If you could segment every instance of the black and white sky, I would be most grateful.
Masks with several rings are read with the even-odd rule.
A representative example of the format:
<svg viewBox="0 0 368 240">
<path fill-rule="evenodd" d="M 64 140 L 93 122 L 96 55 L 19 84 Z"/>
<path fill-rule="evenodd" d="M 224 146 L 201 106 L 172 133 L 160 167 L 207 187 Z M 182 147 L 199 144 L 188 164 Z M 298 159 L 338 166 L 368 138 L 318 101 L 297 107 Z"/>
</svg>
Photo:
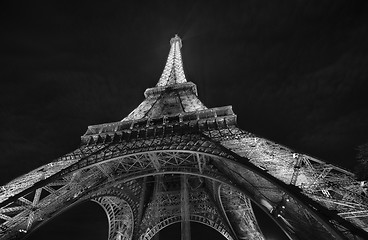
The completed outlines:
<svg viewBox="0 0 368 240">
<path fill-rule="evenodd" d="M 5 183 L 76 148 L 88 125 L 118 121 L 122 119 L 142 101 L 144 89 L 155 85 L 160 77 L 170 48 L 169 41 L 176 33 L 183 39 L 182 55 L 187 80 L 197 84 L 200 99 L 208 107 L 231 105 L 238 116 L 238 125 L 243 129 L 323 160 L 352 170 L 355 164 L 356 146 L 368 141 L 368 87 L 368 2 L 363 0 L 285 0 L 193 1 L 150 1 L 146 3 L 138 1 L 77 1 L 73 2 L 55 1 L 10 1 L 0 7 L 0 153 L 0 186 Z"/>
</svg>

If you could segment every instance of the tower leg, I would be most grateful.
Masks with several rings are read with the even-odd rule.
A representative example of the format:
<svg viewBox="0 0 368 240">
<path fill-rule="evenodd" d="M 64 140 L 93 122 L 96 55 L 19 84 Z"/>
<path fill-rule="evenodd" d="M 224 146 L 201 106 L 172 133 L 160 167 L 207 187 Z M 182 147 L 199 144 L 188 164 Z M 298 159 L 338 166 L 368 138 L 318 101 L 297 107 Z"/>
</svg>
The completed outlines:
<svg viewBox="0 0 368 240">
<path fill-rule="evenodd" d="M 189 215 L 190 217 L 190 212 L 189 205 L 190 207 L 189 201 L 189 197 L 187 181 L 187 175 L 182 175 L 181 178 L 181 220 L 182 218 L 181 225 L 181 240 L 189 240 L 191 239 L 190 220 Z"/>
<path fill-rule="evenodd" d="M 132 211 L 129 205 L 123 200 L 117 197 L 109 196 L 103 196 L 105 197 L 100 197 L 92 200 L 100 205 L 106 212 L 108 218 L 109 226 L 108 240 L 131 240 L 133 231 L 133 216 Z"/>
<path fill-rule="evenodd" d="M 154 209 L 154 216 L 158 224 L 160 221 L 160 205 L 159 207 L 160 202 L 160 198 L 161 186 L 160 186 L 162 181 L 162 177 L 163 176 L 159 175 L 155 177 L 155 187 L 154 192 L 155 198 L 158 198 L 158 201 L 156 201 Z M 158 232 L 154 235 L 153 240 L 159 240 L 160 237 L 159 236 L 160 233 Z"/>
</svg>

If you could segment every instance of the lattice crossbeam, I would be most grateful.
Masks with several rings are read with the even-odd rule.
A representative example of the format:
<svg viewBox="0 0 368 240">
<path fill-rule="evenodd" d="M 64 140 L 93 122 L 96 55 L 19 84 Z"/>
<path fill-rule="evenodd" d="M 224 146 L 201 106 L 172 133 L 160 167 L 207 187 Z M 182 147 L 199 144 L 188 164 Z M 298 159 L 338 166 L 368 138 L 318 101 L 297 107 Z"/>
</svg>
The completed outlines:
<svg viewBox="0 0 368 240">
<path fill-rule="evenodd" d="M 299 187 L 308 196 L 316 200 L 329 209 L 341 213 L 349 211 L 353 212 L 361 208 L 368 209 L 368 200 L 361 183 L 355 180 L 353 174 L 345 170 L 306 155 L 298 153 L 285 147 L 235 128 L 229 128 L 229 131 L 222 131 L 222 137 L 218 137 L 222 144 L 238 154 L 247 158 L 255 165 L 261 169 L 265 170 L 270 174 L 288 184 L 293 184 Z M 361 227 L 363 217 L 356 215 L 359 220 L 355 221 L 354 213 L 350 215 L 342 214 L 340 216 L 348 220 Z M 368 225 L 368 217 L 363 222 Z"/>
</svg>

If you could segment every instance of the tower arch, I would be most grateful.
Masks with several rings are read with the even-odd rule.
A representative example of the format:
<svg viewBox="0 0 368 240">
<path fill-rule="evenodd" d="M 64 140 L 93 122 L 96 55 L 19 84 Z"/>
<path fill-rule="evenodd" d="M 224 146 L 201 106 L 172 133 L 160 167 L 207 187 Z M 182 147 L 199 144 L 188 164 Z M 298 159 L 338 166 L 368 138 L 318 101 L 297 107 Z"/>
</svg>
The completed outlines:
<svg viewBox="0 0 368 240">
<path fill-rule="evenodd" d="M 108 222 L 109 227 L 108 236 L 108 240 L 129 240 L 132 238 L 134 227 L 134 219 L 133 212 L 129 204 L 125 201 L 118 197 L 114 196 L 103 196 L 96 198 L 92 198 L 91 201 L 95 202 L 103 208 L 106 214 Z"/>
<path fill-rule="evenodd" d="M 227 231 L 225 226 L 219 221 L 214 221 L 206 217 L 198 215 L 191 214 L 190 217 L 190 222 L 194 222 L 202 224 L 207 226 L 213 229 L 222 235 L 225 239 L 230 240 L 234 240 L 231 236 Z M 155 225 L 151 228 L 146 229 L 146 233 L 145 231 L 140 237 L 139 240 L 148 240 L 152 239 L 155 235 L 156 234 L 160 232 L 160 231 L 173 224 L 180 223 L 182 220 L 181 216 L 174 216 L 161 221 Z"/>
</svg>

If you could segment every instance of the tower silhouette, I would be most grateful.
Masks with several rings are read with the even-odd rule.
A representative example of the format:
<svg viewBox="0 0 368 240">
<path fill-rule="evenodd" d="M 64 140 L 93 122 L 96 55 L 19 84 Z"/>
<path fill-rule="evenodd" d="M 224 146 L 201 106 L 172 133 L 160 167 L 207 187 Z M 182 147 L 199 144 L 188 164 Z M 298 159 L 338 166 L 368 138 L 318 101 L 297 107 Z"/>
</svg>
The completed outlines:
<svg viewBox="0 0 368 240">
<path fill-rule="evenodd" d="M 180 49 L 183 45 L 177 34 L 170 42 L 171 47 L 164 70 L 156 86 L 145 91 L 145 100 L 125 118 L 118 122 L 90 126 L 81 138 L 81 147 L 0 187 L 0 239 L 21 239 L 66 209 L 84 201 L 95 201 L 105 210 L 109 224 L 108 240 L 132 239 L 148 240 L 158 236 L 159 231 L 172 224 L 181 222 L 181 239 L 190 239 L 190 222 L 199 222 L 216 230 L 229 240 L 252 239 L 258 240 L 265 239 L 257 222 L 252 206 L 256 205 L 272 218 L 290 239 L 368 239 L 368 211 L 367 182 L 358 182 L 350 172 L 242 130 L 237 126 L 236 117 L 230 106 L 209 109 L 198 99 L 196 85 L 187 81 L 184 74 Z"/>
</svg>

